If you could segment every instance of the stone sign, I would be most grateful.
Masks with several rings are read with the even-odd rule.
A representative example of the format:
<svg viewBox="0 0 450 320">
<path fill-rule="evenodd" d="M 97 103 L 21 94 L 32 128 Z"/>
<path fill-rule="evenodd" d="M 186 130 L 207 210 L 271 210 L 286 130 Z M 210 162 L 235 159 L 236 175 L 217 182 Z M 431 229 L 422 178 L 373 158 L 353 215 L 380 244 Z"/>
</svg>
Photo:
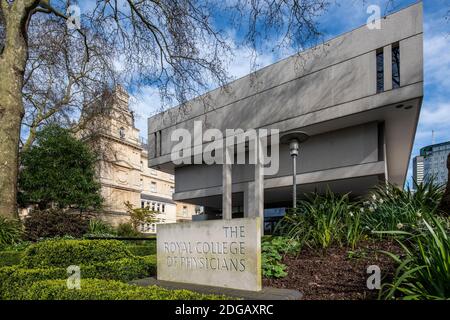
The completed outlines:
<svg viewBox="0 0 450 320">
<path fill-rule="evenodd" d="M 157 276 L 158 280 L 198 284 L 212 286 L 254 291 L 261 291 L 261 234 L 260 217 L 255 218 L 248 218 L 225 220 L 215 220 L 170 224 L 159 224 L 157 231 Z"/>
</svg>

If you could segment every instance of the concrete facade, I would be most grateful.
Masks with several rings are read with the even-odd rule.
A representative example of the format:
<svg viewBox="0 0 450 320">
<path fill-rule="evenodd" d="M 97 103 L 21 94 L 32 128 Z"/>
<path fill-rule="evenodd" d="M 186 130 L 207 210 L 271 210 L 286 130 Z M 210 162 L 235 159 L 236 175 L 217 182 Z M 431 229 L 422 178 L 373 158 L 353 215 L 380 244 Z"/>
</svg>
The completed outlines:
<svg viewBox="0 0 450 320">
<path fill-rule="evenodd" d="M 302 130 L 312 137 L 301 146 L 297 164 L 297 191 L 299 196 L 308 191 L 322 191 L 328 188 L 339 193 L 350 192 L 355 196 L 363 195 L 370 188 L 386 180 L 400 186 L 404 184 L 423 97 L 423 10 L 421 2 L 381 19 L 381 30 L 371 30 L 363 26 L 306 51 L 285 59 L 231 83 L 225 88 L 219 88 L 178 107 L 152 117 L 148 120 L 149 166 L 175 175 L 177 182 L 174 199 L 204 206 L 210 217 L 250 216 L 261 216 L 263 209 L 290 206 L 292 179 L 291 160 L 288 145 L 280 145 L 280 168 L 277 174 L 262 177 L 256 165 L 175 165 L 171 160 L 172 147 L 178 142 L 170 140 L 174 129 L 183 128 L 193 133 L 195 121 L 201 121 L 202 129 L 215 128 L 223 132 L 227 129 L 279 129 L 281 135 L 292 130 Z M 377 92 L 377 55 L 380 51 L 384 54 L 383 72 L 384 90 Z M 393 86 L 393 48 L 400 48 L 399 69 L 400 86 Z M 198 144 L 194 141 L 191 154 L 195 156 Z"/>
</svg>

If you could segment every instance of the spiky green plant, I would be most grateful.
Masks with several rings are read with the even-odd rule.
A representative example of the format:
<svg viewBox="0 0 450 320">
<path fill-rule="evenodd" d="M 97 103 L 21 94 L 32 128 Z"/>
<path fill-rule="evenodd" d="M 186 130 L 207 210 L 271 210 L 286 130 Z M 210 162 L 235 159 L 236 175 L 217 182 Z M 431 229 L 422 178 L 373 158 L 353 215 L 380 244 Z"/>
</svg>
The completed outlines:
<svg viewBox="0 0 450 320">
<path fill-rule="evenodd" d="M 98 236 L 109 235 L 111 236 L 115 234 L 115 231 L 113 227 L 101 220 L 97 219 L 91 219 L 89 220 L 88 231 L 88 235 L 93 236 Z"/>
<path fill-rule="evenodd" d="M 348 194 L 342 195 L 334 194 L 328 189 L 324 195 L 314 193 L 306 195 L 306 199 L 299 201 L 297 209 L 289 211 L 277 226 L 276 232 L 287 237 L 298 240 L 303 244 L 312 247 L 319 247 L 325 249 L 334 244 L 340 245 L 345 244 L 353 246 L 363 237 L 363 233 L 361 229 L 361 220 L 358 203 L 351 201 Z"/>
<path fill-rule="evenodd" d="M 16 244 L 20 242 L 21 241 L 23 232 L 22 227 L 19 221 L 18 220 L 14 220 L 3 218 L 5 217 L 0 217 L 0 246 Z"/>
<path fill-rule="evenodd" d="M 403 234 L 409 238 L 398 241 L 403 249 L 403 257 L 392 253 L 386 253 L 390 256 L 399 264 L 393 282 L 383 285 L 380 293 L 380 297 L 386 299 L 392 299 L 396 298 L 409 300 L 432 299 L 450 299 L 450 238 L 448 226 L 449 222 L 447 218 L 436 217 L 432 214 L 428 214 L 422 219 L 421 224 L 414 232 L 391 231 L 386 233 L 399 234 Z"/>
<path fill-rule="evenodd" d="M 412 231 L 422 219 L 424 212 L 436 212 L 444 191 L 443 187 L 435 184 L 431 181 L 421 184 L 415 184 L 415 190 L 408 189 L 402 189 L 392 184 L 385 184 L 378 186 L 372 191 L 364 202 L 362 209 L 364 213 L 362 216 L 364 226 L 373 231 L 399 230 L 404 231 Z"/>
</svg>

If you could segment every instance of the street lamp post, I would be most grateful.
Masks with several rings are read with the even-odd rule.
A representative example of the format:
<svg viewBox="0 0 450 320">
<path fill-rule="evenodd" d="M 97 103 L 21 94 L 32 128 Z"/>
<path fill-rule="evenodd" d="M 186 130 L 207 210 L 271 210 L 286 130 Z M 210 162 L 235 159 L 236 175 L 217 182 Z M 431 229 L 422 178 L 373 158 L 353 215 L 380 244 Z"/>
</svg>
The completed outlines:
<svg viewBox="0 0 450 320">
<path fill-rule="evenodd" d="M 281 138 L 281 143 L 289 144 L 290 154 L 292 159 L 293 177 L 293 208 L 295 209 L 297 206 L 297 196 L 296 183 L 297 185 L 296 176 L 297 172 L 296 163 L 299 152 L 299 148 L 300 144 L 306 141 L 310 136 L 304 132 L 300 131 L 292 131 L 284 134 Z"/>
</svg>

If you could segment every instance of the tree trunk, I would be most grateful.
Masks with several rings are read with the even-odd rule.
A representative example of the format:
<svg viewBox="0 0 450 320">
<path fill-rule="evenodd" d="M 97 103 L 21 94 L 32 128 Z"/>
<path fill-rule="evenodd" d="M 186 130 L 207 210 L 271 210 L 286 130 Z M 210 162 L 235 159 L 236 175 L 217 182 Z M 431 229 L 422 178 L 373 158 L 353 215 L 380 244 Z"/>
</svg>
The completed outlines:
<svg viewBox="0 0 450 320">
<path fill-rule="evenodd" d="M 26 0 L 13 2 L 10 6 L 5 0 L 1 2 L 2 10 L 4 17 L 6 30 L 5 35 L 5 45 L 3 51 L 0 56 L 0 216 L 12 218 L 17 217 L 17 187 L 19 143 L 21 123 L 24 113 L 24 109 L 22 99 L 23 78 L 27 59 L 27 41 L 26 34 L 29 16 L 32 9 L 37 6 L 38 1 Z"/>
<path fill-rule="evenodd" d="M 17 186 L 18 164 L 18 151 L 21 121 L 23 116 L 23 107 L 21 95 L 21 79 L 16 76 L 12 77 L 15 72 L 6 69 L 12 68 L 6 62 L 0 60 L 0 73 L 2 76 L 0 83 L 0 215 L 3 216 L 13 218 L 17 216 Z"/>
<path fill-rule="evenodd" d="M 450 215 L 450 155 L 449 153 L 447 161 L 448 177 L 446 190 L 443 196 L 440 206 L 440 210 Z"/>
</svg>

